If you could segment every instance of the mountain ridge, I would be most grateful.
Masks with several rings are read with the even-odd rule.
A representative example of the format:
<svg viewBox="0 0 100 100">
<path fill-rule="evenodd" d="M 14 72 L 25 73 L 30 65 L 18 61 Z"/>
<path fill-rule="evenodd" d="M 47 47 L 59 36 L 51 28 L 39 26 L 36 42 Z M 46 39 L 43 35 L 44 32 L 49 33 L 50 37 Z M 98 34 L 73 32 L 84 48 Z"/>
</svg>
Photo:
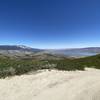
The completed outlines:
<svg viewBox="0 0 100 100">
<path fill-rule="evenodd" d="M 59 55 L 75 57 L 74 56 L 76 57 L 85 56 L 90 56 L 98 54 L 100 54 L 100 47 L 93 47 L 79 48 L 72 48 L 58 49 L 42 49 L 34 48 L 23 45 L 0 45 L 0 54 L 11 55 L 18 55 L 19 56 L 28 54 L 31 55 L 37 54 L 42 55 L 48 53 L 49 54 L 56 55 L 54 54 Z"/>
</svg>

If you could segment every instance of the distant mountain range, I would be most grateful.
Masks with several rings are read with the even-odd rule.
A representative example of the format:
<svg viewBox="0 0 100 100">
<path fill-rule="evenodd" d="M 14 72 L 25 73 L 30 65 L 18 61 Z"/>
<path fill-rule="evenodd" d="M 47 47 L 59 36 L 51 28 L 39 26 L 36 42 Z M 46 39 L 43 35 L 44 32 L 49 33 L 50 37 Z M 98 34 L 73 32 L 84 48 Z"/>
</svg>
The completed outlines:
<svg viewBox="0 0 100 100">
<path fill-rule="evenodd" d="M 0 50 L 16 50 L 23 51 L 36 52 L 40 51 L 40 49 L 37 49 L 29 47 L 22 45 L 0 45 Z"/>
<path fill-rule="evenodd" d="M 30 56 L 34 54 L 35 53 L 42 51 L 42 50 L 29 47 L 22 45 L 0 45 L 0 55 L 3 56 L 1 55 L 13 57 L 17 57 L 20 58 L 18 57 Z"/>
<path fill-rule="evenodd" d="M 37 56 L 35 55 L 40 56 L 38 55 L 43 56 L 44 54 L 47 55 L 45 54 L 50 54 L 60 56 L 75 57 L 88 56 L 97 55 L 95 54 L 100 54 L 100 47 L 93 47 L 83 48 L 79 48 L 65 49 L 41 49 L 33 48 L 22 45 L 0 45 L 0 53 L 1 55 L 10 56 L 19 56 L 17 57 L 26 56 L 35 56 L 33 55 Z"/>
</svg>

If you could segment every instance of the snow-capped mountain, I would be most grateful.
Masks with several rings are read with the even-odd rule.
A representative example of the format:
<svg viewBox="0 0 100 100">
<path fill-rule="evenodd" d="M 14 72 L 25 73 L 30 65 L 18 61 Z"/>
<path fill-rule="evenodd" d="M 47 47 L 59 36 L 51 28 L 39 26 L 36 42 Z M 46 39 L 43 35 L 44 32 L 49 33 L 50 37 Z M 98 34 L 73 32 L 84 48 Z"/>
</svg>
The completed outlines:
<svg viewBox="0 0 100 100">
<path fill-rule="evenodd" d="M 0 45 L 0 50 L 20 50 L 24 51 L 22 50 L 26 51 L 35 52 L 40 51 L 40 49 L 33 48 L 22 45 Z"/>
<path fill-rule="evenodd" d="M 32 55 L 34 53 L 42 51 L 39 49 L 37 49 L 29 47 L 22 45 L 0 45 L 0 54 L 2 54 L 8 56 L 24 56 L 28 54 L 28 55 Z"/>
</svg>

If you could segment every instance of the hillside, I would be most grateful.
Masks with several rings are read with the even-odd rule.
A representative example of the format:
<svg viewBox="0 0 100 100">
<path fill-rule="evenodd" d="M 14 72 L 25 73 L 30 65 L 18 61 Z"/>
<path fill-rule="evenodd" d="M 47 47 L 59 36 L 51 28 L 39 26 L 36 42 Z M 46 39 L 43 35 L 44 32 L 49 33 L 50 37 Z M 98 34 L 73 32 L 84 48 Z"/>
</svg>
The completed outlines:
<svg viewBox="0 0 100 100">
<path fill-rule="evenodd" d="M 100 55 L 99 55 L 88 57 L 74 59 L 66 58 L 59 58 L 59 59 L 54 56 L 47 54 L 49 55 L 44 55 L 44 57 L 45 58 L 40 58 L 42 57 L 43 57 L 43 55 L 40 57 L 40 54 L 38 59 L 38 56 L 36 56 L 37 58 L 26 59 L 25 57 L 25 59 L 21 58 L 23 59 L 18 59 L 14 58 L 12 59 L 8 57 L 2 57 L 4 56 L 0 57 L 0 76 L 1 78 L 4 77 L 16 75 L 19 75 L 30 72 L 31 71 L 35 71 L 45 69 L 50 69 L 48 70 L 55 69 L 68 71 L 77 70 L 85 70 L 86 67 L 93 68 L 95 68 L 100 69 Z"/>
</svg>

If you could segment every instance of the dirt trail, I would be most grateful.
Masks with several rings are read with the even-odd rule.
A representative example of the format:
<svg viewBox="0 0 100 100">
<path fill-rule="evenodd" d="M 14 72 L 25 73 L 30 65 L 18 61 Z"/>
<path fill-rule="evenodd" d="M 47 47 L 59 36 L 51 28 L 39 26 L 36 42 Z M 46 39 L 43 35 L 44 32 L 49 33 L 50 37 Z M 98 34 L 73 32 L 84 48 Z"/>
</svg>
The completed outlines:
<svg viewBox="0 0 100 100">
<path fill-rule="evenodd" d="M 100 70 L 92 69 L 86 69 L 86 71 L 69 71 L 71 72 L 65 71 L 58 71 L 54 70 L 50 71 L 45 70 L 40 73 L 36 74 L 26 75 L 11 77 L 13 78 L 0 79 L 0 100 L 100 100 Z"/>
</svg>

